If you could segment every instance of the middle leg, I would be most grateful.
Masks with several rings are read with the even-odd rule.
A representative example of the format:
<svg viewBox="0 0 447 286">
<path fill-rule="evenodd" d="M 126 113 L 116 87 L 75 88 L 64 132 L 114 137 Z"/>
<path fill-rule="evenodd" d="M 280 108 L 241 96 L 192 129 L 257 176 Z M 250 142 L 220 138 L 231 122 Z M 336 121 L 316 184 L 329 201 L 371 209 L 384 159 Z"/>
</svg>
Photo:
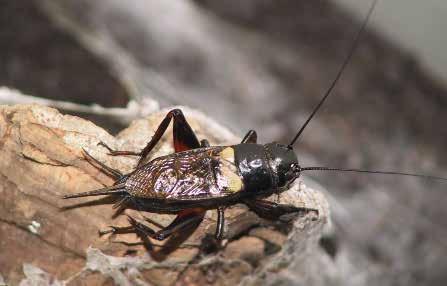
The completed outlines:
<svg viewBox="0 0 447 286">
<path fill-rule="evenodd" d="M 257 199 L 252 200 L 245 200 L 244 203 L 259 216 L 265 218 L 272 220 L 280 219 L 281 216 L 292 213 L 304 213 L 315 212 L 318 216 L 318 210 L 310 208 L 302 207 L 298 207 L 291 205 L 284 204 L 280 204 L 273 202 L 265 200 Z"/>
<path fill-rule="evenodd" d="M 220 240 L 222 240 L 224 232 L 225 219 L 224 218 L 224 208 L 222 207 L 218 207 L 217 210 L 218 215 L 215 234 L 215 239 L 219 241 Z"/>
</svg>

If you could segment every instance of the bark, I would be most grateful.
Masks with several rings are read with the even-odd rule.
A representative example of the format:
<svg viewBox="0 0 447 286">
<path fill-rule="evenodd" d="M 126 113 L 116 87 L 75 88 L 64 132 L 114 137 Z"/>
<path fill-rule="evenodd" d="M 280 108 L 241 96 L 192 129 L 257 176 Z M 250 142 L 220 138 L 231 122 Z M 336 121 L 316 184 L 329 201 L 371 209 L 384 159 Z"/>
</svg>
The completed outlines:
<svg viewBox="0 0 447 286">
<path fill-rule="evenodd" d="M 96 144 L 102 141 L 117 149 L 138 150 L 144 146 L 167 111 L 163 110 L 141 120 L 137 120 L 115 137 L 88 121 L 74 116 L 60 114 L 57 110 L 36 105 L 0 106 L 0 170 L 1 174 L 0 189 L 0 271 L 6 282 L 16 286 L 21 281 L 22 285 L 63 285 L 100 285 L 113 283 L 117 285 L 140 285 L 205 284 L 227 285 L 241 283 L 256 284 L 267 279 L 277 279 L 286 274 L 289 266 L 299 264 L 305 267 L 307 257 L 314 255 L 326 255 L 317 246 L 317 242 L 328 219 L 328 206 L 322 194 L 299 182 L 279 198 L 283 202 L 319 209 L 319 215 L 311 214 L 292 218 L 287 222 L 273 222 L 261 219 L 241 204 L 226 210 L 226 225 L 224 246 L 221 250 L 212 249 L 208 238 L 214 231 L 216 216 L 215 211 L 208 211 L 204 221 L 196 230 L 169 241 L 163 248 L 155 246 L 152 252 L 140 245 L 128 245 L 142 242 L 133 234 L 99 237 L 98 230 L 113 225 L 128 225 L 124 213 L 139 217 L 145 216 L 164 226 L 172 220 L 172 215 L 138 212 L 128 209 L 119 214 L 111 206 L 112 200 L 105 198 L 86 198 L 66 201 L 61 199 L 61 195 L 95 189 L 113 183 L 112 179 L 90 164 L 83 156 L 83 148 L 105 164 L 125 172 L 131 171 L 137 158 L 108 156 L 106 149 Z M 208 138 L 212 144 L 232 144 L 239 140 L 227 130 L 194 110 L 182 108 L 199 138 Z M 169 131 L 151 156 L 155 157 L 173 152 L 171 135 Z M 115 241 L 126 241 L 126 245 Z"/>
</svg>

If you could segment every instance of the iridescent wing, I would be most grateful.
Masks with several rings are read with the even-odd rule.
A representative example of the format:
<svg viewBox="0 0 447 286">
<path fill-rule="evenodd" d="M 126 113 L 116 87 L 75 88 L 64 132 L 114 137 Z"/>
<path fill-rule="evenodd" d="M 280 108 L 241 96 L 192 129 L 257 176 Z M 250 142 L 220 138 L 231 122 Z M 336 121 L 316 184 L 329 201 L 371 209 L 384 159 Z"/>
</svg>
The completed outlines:
<svg viewBox="0 0 447 286">
<path fill-rule="evenodd" d="M 131 174 L 126 182 L 126 190 L 132 195 L 136 197 L 173 200 L 197 200 L 213 198 L 224 197 L 235 193 L 235 191 L 240 191 L 241 187 L 233 187 L 236 185 L 228 183 L 229 179 L 235 180 L 240 180 L 236 168 L 233 163 L 226 160 L 220 155 L 225 148 L 223 147 L 211 147 L 209 148 L 202 148 L 179 153 L 172 154 L 164 157 L 160 157 L 141 167 L 136 170 Z"/>
</svg>

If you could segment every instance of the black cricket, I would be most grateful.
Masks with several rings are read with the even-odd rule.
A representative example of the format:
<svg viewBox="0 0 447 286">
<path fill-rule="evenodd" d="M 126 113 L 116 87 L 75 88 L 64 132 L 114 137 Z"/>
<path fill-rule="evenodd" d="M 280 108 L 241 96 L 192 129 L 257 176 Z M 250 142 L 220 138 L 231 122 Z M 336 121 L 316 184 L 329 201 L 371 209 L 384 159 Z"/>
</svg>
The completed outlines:
<svg viewBox="0 0 447 286">
<path fill-rule="evenodd" d="M 89 192 L 67 195 L 63 198 L 70 198 L 114 194 L 122 197 L 118 204 L 131 203 L 138 209 L 153 212 L 174 212 L 178 215 L 171 224 L 157 232 L 129 216 L 130 228 L 113 228 L 109 232 L 118 232 L 131 229 L 142 232 L 149 237 L 159 240 L 163 240 L 173 233 L 200 223 L 207 209 L 218 209 L 218 219 L 215 238 L 222 239 L 224 227 L 224 208 L 238 203 L 244 203 L 262 217 L 273 218 L 292 212 L 307 212 L 316 210 L 275 203 L 262 199 L 272 194 L 284 191 L 299 176 L 301 171 L 296 154 L 290 146 L 273 143 L 262 145 L 256 143 L 257 135 L 255 131 L 249 131 L 240 144 L 229 146 L 210 146 L 207 140 L 199 141 L 184 116 L 181 110 L 175 109 L 168 113 L 157 129 L 152 139 L 140 153 L 113 150 L 103 143 L 100 143 L 109 149 L 111 155 L 134 155 L 141 156 L 135 171 L 125 175 L 104 165 L 84 151 L 87 158 L 100 166 L 117 180 L 113 186 Z M 158 142 L 166 130 L 171 120 L 173 120 L 173 132 L 175 153 L 157 158 L 145 164 L 141 163 Z"/>
<path fill-rule="evenodd" d="M 291 183 L 300 176 L 302 171 L 338 171 L 411 176 L 440 180 L 447 180 L 446 178 L 407 173 L 321 167 L 300 167 L 297 156 L 292 147 L 308 124 L 330 94 L 353 54 L 354 50 L 376 4 L 374 0 L 349 52 L 339 71 L 324 96 L 292 140 L 288 146 L 276 143 L 258 144 L 256 131 L 250 129 L 240 144 L 229 146 L 210 146 L 206 139 L 199 142 L 194 132 L 186 120 L 181 110 L 175 109 L 169 112 L 159 126 L 151 140 L 141 152 L 116 151 L 101 142 L 109 151 L 111 155 L 130 155 L 141 156 L 135 170 L 128 174 L 124 174 L 105 165 L 91 156 L 84 150 L 86 158 L 115 178 L 116 182 L 112 186 L 97 190 L 81 193 L 66 195 L 64 199 L 89 196 L 112 195 L 121 197 L 116 206 L 132 203 L 137 209 L 152 212 L 172 212 L 178 215 L 171 223 L 157 232 L 129 216 L 130 227 L 115 227 L 100 233 L 117 232 L 132 230 L 158 240 L 163 240 L 173 234 L 200 223 L 208 209 L 217 209 L 218 219 L 215 234 L 216 239 L 222 239 L 224 232 L 224 211 L 226 207 L 239 203 L 245 204 L 260 216 L 272 219 L 276 219 L 286 214 L 295 212 L 302 213 L 314 212 L 318 214 L 318 210 L 275 203 L 264 199 L 273 194 L 278 194 L 288 189 Z M 157 144 L 169 125 L 173 119 L 173 133 L 175 153 L 156 158 L 145 164 L 145 158 Z"/>
</svg>

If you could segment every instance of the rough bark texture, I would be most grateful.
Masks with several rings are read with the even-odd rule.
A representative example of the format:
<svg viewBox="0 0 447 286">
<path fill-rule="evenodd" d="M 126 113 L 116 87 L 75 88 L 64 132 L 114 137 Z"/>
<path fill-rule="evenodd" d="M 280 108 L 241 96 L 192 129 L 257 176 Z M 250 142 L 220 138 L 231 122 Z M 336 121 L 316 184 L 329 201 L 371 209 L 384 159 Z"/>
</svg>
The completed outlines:
<svg viewBox="0 0 447 286">
<path fill-rule="evenodd" d="M 81 199 L 66 201 L 61 199 L 61 195 L 89 190 L 112 184 L 112 180 L 93 166 L 83 157 L 82 148 L 88 150 L 92 155 L 108 165 L 126 172 L 130 171 L 136 162 L 135 158 L 107 156 L 105 148 L 96 145 L 100 140 L 115 148 L 137 150 L 144 146 L 167 111 L 158 112 L 145 119 L 137 120 L 115 138 L 90 122 L 74 116 L 62 115 L 54 109 L 33 105 L 0 106 L 0 171 L 1 175 L 0 188 L 0 271 L 5 280 L 12 285 L 34 285 L 39 281 L 45 285 L 52 283 L 66 283 L 70 285 L 100 285 L 113 283 L 119 285 L 171 285 L 175 283 L 200 285 L 206 283 L 218 285 L 232 285 L 242 282 L 255 285 L 261 281 L 280 279 L 292 265 L 298 264 L 303 273 L 310 264 L 305 261 L 309 257 L 326 254 L 317 248 L 317 242 L 328 219 L 328 207 L 323 195 L 307 187 L 301 181 L 281 196 L 281 201 L 319 209 L 320 215 L 310 214 L 281 223 L 262 220 L 241 204 L 226 210 L 225 246 L 222 250 L 202 249 L 207 245 L 206 238 L 214 232 L 216 212 L 208 211 L 204 222 L 193 232 L 170 241 L 164 248 L 154 247 L 154 251 L 148 252 L 141 246 L 131 246 L 111 242 L 118 240 L 133 243 L 141 242 L 132 234 L 110 237 L 98 237 L 98 229 L 106 229 L 110 225 L 127 225 L 126 216 L 116 214 L 110 205 L 113 201 L 106 199 Z M 239 141 L 231 133 L 197 112 L 186 108 L 182 108 L 199 138 L 208 138 L 212 144 L 229 144 Z M 153 157 L 172 152 L 172 136 L 168 133 L 152 155 Z M 163 226 L 173 220 L 171 215 L 144 213 L 148 217 Z M 133 212 L 140 218 L 142 213 Z"/>
</svg>

